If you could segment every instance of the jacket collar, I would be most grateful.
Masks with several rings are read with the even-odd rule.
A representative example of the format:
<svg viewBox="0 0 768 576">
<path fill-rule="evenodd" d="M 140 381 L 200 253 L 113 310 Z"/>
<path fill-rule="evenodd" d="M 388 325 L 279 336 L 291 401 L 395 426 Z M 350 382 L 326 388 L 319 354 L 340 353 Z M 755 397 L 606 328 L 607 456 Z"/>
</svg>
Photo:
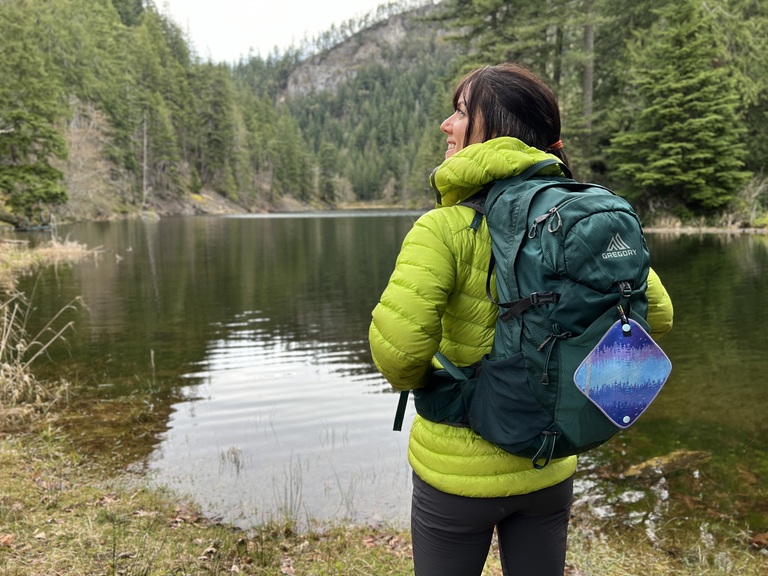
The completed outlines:
<svg viewBox="0 0 768 576">
<path fill-rule="evenodd" d="M 509 137 L 500 137 L 480 143 L 469 145 L 447 159 L 433 171 L 430 177 L 430 183 L 435 191 L 438 207 L 455 205 L 465 200 L 482 189 L 488 183 L 520 174 L 535 163 L 554 156 L 532 147 L 515 138 Z M 562 175 L 559 166 L 555 165 L 541 172 L 547 174 Z"/>
</svg>

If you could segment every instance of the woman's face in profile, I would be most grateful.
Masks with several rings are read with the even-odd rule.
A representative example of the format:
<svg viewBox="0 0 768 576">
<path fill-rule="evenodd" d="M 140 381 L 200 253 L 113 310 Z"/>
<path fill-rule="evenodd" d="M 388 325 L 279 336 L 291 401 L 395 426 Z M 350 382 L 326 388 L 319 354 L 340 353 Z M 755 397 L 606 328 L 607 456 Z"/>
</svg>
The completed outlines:
<svg viewBox="0 0 768 576">
<path fill-rule="evenodd" d="M 455 153 L 470 144 L 481 141 L 477 138 L 472 138 L 467 135 L 468 119 L 466 102 L 468 93 L 466 87 L 458 100 L 454 113 L 443 121 L 440 127 L 442 131 L 448 135 L 447 142 L 447 149 L 445 153 L 445 159 L 449 158 Z M 478 135 L 481 122 L 476 118 L 474 121 L 473 134 Z"/>
</svg>

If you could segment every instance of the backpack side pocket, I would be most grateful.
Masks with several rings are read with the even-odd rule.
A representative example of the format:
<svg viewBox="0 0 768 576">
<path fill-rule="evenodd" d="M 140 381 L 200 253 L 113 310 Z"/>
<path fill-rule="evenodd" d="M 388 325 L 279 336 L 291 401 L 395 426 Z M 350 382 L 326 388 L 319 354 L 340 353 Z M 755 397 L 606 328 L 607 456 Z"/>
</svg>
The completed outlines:
<svg viewBox="0 0 768 576">
<path fill-rule="evenodd" d="M 541 432 L 552 424 L 552 416 L 540 403 L 530 389 L 523 354 L 519 353 L 505 359 L 493 360 L 486 356 L 482 359 L 481 372 L 477 378 L 473 397 L 469 409 L 469 426 L 485 439 L 512 453 L 525 453 Z"/>
<path fill-rule="evenodd" d="M 467 426 L 467 395 L 471 395 L 471 391 L 474 386 L 474 380 L 466 380 L 458 381 L 445 369 L 433 371 L 426 387 L 413 390 L 414 404 L 418 414 L 429 421 L 461 426 Z M 458 369 L 466 372 L 466 376 L 474 372 L 474 368 Z"/>
</svg>

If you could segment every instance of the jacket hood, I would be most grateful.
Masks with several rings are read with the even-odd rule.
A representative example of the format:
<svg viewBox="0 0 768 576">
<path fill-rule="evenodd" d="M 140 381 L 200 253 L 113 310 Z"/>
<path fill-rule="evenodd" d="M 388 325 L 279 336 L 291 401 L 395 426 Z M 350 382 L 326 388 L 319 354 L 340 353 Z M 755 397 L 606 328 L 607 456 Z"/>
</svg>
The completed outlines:
<svg viewBox="0 0 768 576">
<path fill-rule="evenodd" d="M 488 183 L 520 174 L 534 164 L 542 160 L 553 158 L 559 161 L 557 157 L 530 146 L 515 138 L 509 137 L 500 137 L 480 143 L 469 145 L 447 159 L 431 173 L 430 182 L 436 194 L 437 206 L 450 206 L 460 203 L 479 191 Z M 542 174 L 560 176 L 564 175 L 558 164 L 542 169 Z"/>
</svg>

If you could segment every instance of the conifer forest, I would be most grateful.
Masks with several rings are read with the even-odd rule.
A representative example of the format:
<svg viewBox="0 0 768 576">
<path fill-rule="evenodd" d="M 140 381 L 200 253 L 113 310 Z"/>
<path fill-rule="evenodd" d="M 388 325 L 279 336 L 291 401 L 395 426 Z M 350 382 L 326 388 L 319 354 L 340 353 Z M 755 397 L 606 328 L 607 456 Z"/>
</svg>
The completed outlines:
<svg viewBox="0 0 768 576">
<path fill-rule="evenodd" d="M 201 56 L 182 28 L 152 0 L 0 0 L 0 220 L 17 227 L 45 224 L 51 220 L 98 219 L 187 204 L 198 195 L 213 194 L 247 211 L 275 211 L 286 198 L 315 209 L 355 204 L 422 208 L 431 205 L 428 174 L 443 158 L 446 140 L 438 125 L 451 112 L 451 89 L 462 74 L 474 67 L 506 61 L 521 62 L 543 77 L 558 95 L 563 116 L 563 142 L 576 178 L 604 183 L 631 201 L 646 220 L 748 227 L 768 227 L 768 3 L 763 0 L 504 0 L 408 0 L 388 3 L 357 21 L 345 22 L 288 50 L 243 55 L 238 62 L 214 62 Z"/>
</svg>

